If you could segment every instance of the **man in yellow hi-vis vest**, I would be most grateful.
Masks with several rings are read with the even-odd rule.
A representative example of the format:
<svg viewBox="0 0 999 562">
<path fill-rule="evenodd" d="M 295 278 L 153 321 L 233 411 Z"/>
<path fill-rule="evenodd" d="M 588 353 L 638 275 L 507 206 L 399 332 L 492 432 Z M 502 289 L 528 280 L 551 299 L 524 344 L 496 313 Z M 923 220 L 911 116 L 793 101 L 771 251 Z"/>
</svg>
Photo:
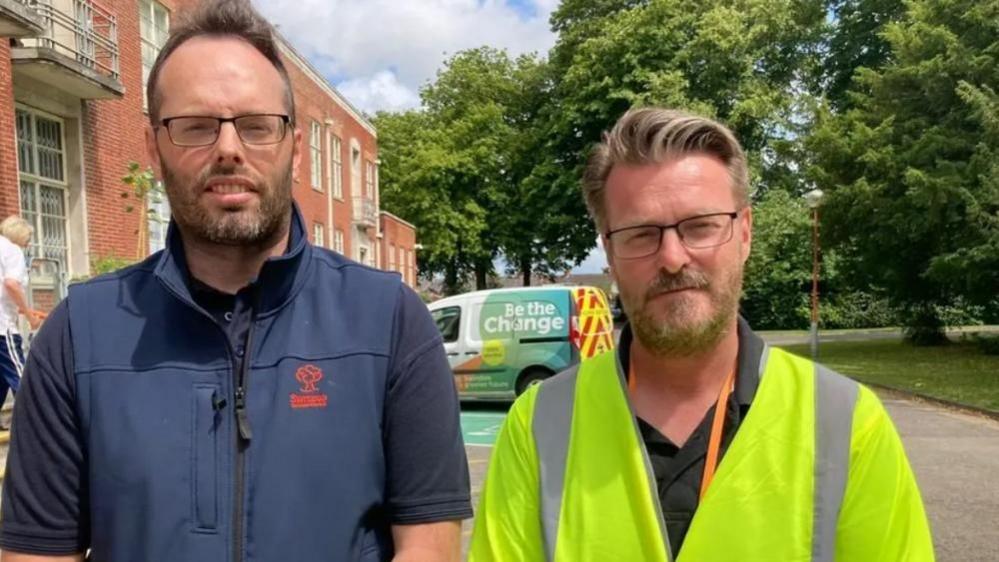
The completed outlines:
<svg viewBox="0 0 999 562">
<path fill-rule="evenodd" d="M 708 118 L 648 107 L 625 114 L 592 153 L 583 181 L 585 198 L 601 237 L 631 325 L 624 328 L 618 349 L 597 356 L 530 389 L 513 405 L 494 449 L 476 521 L 471 550 L 471 561 L 720 562 L 932 561 L 935 557 L 921 497 L 897 433 L 878 398 L 869 389 L 807 360 L 767 346 L 738 315 L 744 264 L 750 253 L 752 222 L 745 155 L 730 130 Z"/>
</svg>

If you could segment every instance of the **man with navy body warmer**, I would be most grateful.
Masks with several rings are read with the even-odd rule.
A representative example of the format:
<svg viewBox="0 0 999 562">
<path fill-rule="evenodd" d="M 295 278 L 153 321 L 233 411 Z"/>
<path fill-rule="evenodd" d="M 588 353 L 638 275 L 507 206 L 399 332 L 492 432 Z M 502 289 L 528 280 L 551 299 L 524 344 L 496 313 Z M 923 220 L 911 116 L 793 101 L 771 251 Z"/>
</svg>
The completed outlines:
<svg viewBox="0 0 999 562">
<path fill-rule="evenodd" d="M 3 562 L 95 560 L 104 562 L 227 561 L 296 562 L 458 560 L 460 520 L 471 516 L 467 467 L 459 426 L 459 405 L 439 335 L 422 301 L 393 274 L 370 269 L 308 243 L 303 220 L 292 200 L 291 188 L 302 145 L 289 81 L 268 25 L 244 0 L 220 0 L 203 4 L 173 31 L 150 74 L 148 150 L 164 181 L 173 216 L 165 250 L 132 267 L 73 287 L 34 340 L 18 400 L 3 492 L 0 537 Z"/>
</svg>

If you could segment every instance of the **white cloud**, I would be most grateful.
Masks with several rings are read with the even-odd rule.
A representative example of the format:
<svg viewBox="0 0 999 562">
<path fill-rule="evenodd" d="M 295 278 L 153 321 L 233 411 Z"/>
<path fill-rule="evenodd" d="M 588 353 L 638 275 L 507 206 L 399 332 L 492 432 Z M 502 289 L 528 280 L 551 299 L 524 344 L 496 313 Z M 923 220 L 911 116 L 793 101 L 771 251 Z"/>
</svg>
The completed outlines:
<svg viewBox="0 0 999 562">
<path fill-rule="evenodd" d="M 414 91 L 400 83 L 396 75 L 392 71 L 384 70 L 369 76 L 356 78 L 344 81 L 337 85 L 339 91 L 352 103 L 364 111 L 372 113 L 378 110 L 396 111 L 415 107 L 420 104 L 420 99 Z"/>
<path fill-rule="evenodd" d="M 432 80 L 446 58 L 460 50 L 486 45 L 507 49 L 513 55 L 529 52 L 545 53 L 554 43 L 555 38 L 548 26 L 548 19 L 558 0 L 534 0 L 534 14 L 527 19 L 503 0 L 299 0 L 291 10 L 288 0 L 254 0 L 262 13 L 278 26 L 283 36 L 338 86 L 352 102 L 367 110 L 398 109 L 417 106 L 420 86 Z"/>
</svg>

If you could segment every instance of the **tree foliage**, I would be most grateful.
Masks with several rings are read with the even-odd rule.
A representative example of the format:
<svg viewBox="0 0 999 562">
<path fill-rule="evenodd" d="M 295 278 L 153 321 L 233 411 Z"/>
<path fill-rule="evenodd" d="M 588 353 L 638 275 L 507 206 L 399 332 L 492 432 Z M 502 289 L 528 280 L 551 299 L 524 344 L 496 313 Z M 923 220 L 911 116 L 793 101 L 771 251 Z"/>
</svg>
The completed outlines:
<svg viewBox="0 0 999 562">
<path fill-rule="evenodd" d="M 883 34 L 891 49 L 890 61 L 880 69 L 859 69 L 851 96 L 854 107 L 842 113 L 822 112 L 808 144 L 816 159 L 810 173 L 816 183 L 831 192 L 825 207 L 828 241 L 843 250 L 860 282 L 884 287 L 905 312 L 914 339 L 932 342 L 942 338 L 939 307 L 965 298 L 969 303 L 985 303 L 994 298 L 999 282 L 999 181 L 996 90 L 999 83 L 999 1 L 916 0 L 909 4 L 906 19 L 888 25 Z"/>
<path fill-rule="evenodd" d="M 830 26 L 826 51 L 821 69 L 824 74 L 824 92 L 831 105 L 838 110 L 844 110 L 850 107 L 849 91 L 852 87 L 855 74 L 859 68 L 879 69 L 889 61 L 892 54 L 890 45 L 883 32 L 889 24 L 901 21 L 905 15 L 905 5 L 903 0 L 830 0 L 827 10 L 834 16 Z"/>
<path fill-rule="evenodd" d="M 747 151 L 757 206 L 755 246 L 747 274 L 744 311 L 767 327 L 799 327 L 807 322 L 811 264 L 809 215 L 799 195 L 815 186 L 829 193 L 822 210 L 823 304 L 827 325 L 862 326 L 892 321 L 899 310 L 915 338 L 934 341 L 945 323 L 999 312 L 999 122 L 999 0 L 564 0 L 550 17 L 558 38 L 548 57 L 513 57 L 487 47 L 456 53 L 421 93 L 422 109 L 378 116 L 384 206 L 417 224 L 422 245 L 421 272 L 426 276 L 443 274 L 453 291 L 469 276 L 482 288 L 499 258 L 528 281 L 533 273 L 558 274 L 584 259 L 596 238 L 578 189 L 582 168 L 593 143 L 629 108 L 642 105 L 673 106 L 712 116 L 731 126 Z"/>
<path fill-rule="evenodd" d="M 572 239 L 571 230 L 562 228 L 566 215 L 564 207 L 577 201 L 551 193 L 548 185 L 538 182 L 535 175 L 540 143 L 537 115 L 551 89 L 546 64 L 530 54 L 512 60 L 505 52 L 485 47 L 456 53 L 421 94 L 423 109 L 400 114 L 381 114 L 376 118 L 384 160 L 382 170 L 383 198 L 386 208 L 407 217 L 417 225 L 425 251 L 421 256 L 421 269 L 425 276 L 443 272 L 449 292 L 460 289 L 466 276 L 473 275 L 478 288 L 484 288 L 499 256 L 503 255 L 516 270 L 550 272 L 563 271 L 586 256 L 592 239 Z"/>
</svg>

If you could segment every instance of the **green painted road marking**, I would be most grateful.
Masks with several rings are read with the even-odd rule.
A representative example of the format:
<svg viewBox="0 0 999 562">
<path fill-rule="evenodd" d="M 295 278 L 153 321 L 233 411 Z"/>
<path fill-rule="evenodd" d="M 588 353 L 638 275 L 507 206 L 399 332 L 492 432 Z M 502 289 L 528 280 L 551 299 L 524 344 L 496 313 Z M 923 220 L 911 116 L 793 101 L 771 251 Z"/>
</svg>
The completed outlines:
<svg viewBox="0 0 999 562">
<path fill-rule="evenodd" d="M 505 418 L 505 413 L 498 412 L 494 413 L 486 412 L 462 412 L 461 417 L 461 424 L 464 442 L 469 445 L 482 445 L 491 446 L 495 443 L 496 437 Z"/>
</svg>

